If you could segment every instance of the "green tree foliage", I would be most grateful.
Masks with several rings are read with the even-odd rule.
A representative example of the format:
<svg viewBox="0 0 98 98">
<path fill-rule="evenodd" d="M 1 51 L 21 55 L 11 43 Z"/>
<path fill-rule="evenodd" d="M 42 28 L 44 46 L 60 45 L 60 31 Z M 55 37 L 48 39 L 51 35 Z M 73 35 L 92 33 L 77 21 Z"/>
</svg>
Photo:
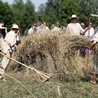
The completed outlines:
<svg viewBox="0 0 98 98">
<path fill-rule="evenodd" d="M 89 14 L 98 14 L 98 2 L 97 4 L 98 0 L 77 0 L 78 4 L 78 9 L 80 17 L 80 21 L 84 22 L 87 26 L 89 21 L 88 22 L 89 17 L 90 19 L 94 24 L 97 20 L 97 18 L 89 16 L 91 15 Z"/>
<path fill-rule="evenodd" d="M 17 22 L 16 22 L 19 26 L 21 28 L 22 32 L 24 32 L 32 26 L 30 25 L 34 22 L 36 22 L 36 18 L 35 7 L 33 3 L 29 0 L 26 1 L 28 2 L 24 3 L 23 0 L 14 0 L 14 3 L 12 4 L 12 8 L 15 13 L 16 16 L 15 16 L 17 20 Z"/>
<path fill-rule="evenodd" d="M 44 4 L 40 4 L 39 8 L 38 6 L 37 18 L 38 16 L 38 20 L 40 23 L 43 19 L 44 22 L 45 15 L 46 5 Z"/>
<path fill-rule="evenodd" d="M 97 4 L 98 0 L 47 0 L 46 4 L 42 4 L 39 6 L 37 14 L 36 15 L 35 8 L 35 7 L 31 0 L 27 0 L 26 4 L 25 2 L 24 4 L 23 0 L 14 0 L 13 4 L 11 6 L 7 3 L 4 3 L 0 0 L 0 21 L 4 21 L 7 27 L 10 28 L 12 23 L 17 23 L 23 32 L 30 28 L 33 22 L 34 23 L 38 21 L 36 20 L 40 21 L 44 21 L 49 25 L 47 26 L 51 26 L 52 23 L 57 23 L 61 25 L 66 25 L 70 22 L 70 18 L 72 14 L 77 14 L 75 15 L 79 16 L 79 21 L 82 22 L 84 22 L 87 26 L 88 24 L 88 19 L 90 16 L 90 18 L 93 23 L 97 23 L 95 22 L 98 21 L 98 18 L 94 17 L 91 17 L 90 14 L 98 14 L 98 6 Z"/>
<path fill-rule="evenodd" d="M 57 8 L 56 2 L 53 0 L 48 0 L 46 4 L 45 16 L 45 20 L 51 25 L 51 23 L 58 22 L 57 11 L 56 6 Z"/>
<path fill-rule="evenodd" d="M 64 25 L 65 24 L 69 22 L 69 19 L 72 14 L 78 14 L 78 6 L 76 0 L 48 0 L 45 6 L 46 6 L 45 13 L 44 11 L 45 15 L 40 15 L 43 16 L 44 16 L 44 21 L 48 22 L 49 24 L 54 23 L 59 23 Z"/>
<path fill-rule="evenodd" d="M 50 23 L 56 22 L 61 24 L 62 25 L 66 25 L 70 22 L 70 18 L 72 14 L 76 14 L 79 18 L 80 23 L 81 22 L 84 22 L 87 26 L 88 22 L 88 21 L 90 14 L 98 14 L 98 6 L 97 4 L 98 0 L 47 0 L 46 4 L 43 7 L 42 4 L 39 8 L 39 12 L 38 15 L 40 12 L 41 19 L 42 21 L 46 21 L 50 26 L 52 24 Z M 94 24 L 97 20 L 98 22 L 98 18 L 96 18 L 90 17 L 91 20 Z M 45 10 L 42 10 L 43 9 Z"/>
<path fill-rule="evenodd" d="M 35 8 L 34 4 L 29 0 L 27 0 L 27 1 L 24 6 L 25 6 L 24 11 L 25 9 L 24 14 L 24 18 L 23 16 L 24 23 L 21 25 L 24 25 L 24 27 L 29 29 L 31 27 L 32 23 L 35 23 L 37 19 L 36 15 Z"/>
<path fill-rule="evenodd" d="M 77 0 L 61 0 L 61 5 L 60 3 L 61 7 L 60 16 L 60 20 L 62 24 L 67 23 L 69 23 L 70 19 L 70 18 L 72 15 L 73 14 L 79 15 L 78 14 L 78 5 L 76 1 Z"/>
<path fill-rule="evenodd" d="M 0 21 L 3 21 L 4 22 L 6 27 L 8 27 L 8 31 L 10 29 L 11 25 L 14 21 L 16 21 L 15 17 L 13 16 L 15 16 L 13 12 L 8 3 L 4 3 L 0 0 Z"/>
<path fill-rule="evenodd" d="M 16 22 L 22 30 L 23 30 L 22 26 L 24 14 L 24 4 L 23 0 L 14 0 L 14 2 L 11 6 L 12 9 L 15 14 L 14 18 L 15 16 L 17 20 Z M 15 23 L 15 22 L 14 21 L 14 23 Z"/>
</svg>

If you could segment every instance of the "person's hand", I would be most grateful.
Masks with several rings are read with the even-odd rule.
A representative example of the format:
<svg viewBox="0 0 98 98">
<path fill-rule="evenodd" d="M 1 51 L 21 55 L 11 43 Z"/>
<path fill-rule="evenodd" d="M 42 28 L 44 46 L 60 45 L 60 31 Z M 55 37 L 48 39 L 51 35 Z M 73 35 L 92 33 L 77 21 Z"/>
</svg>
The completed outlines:
<svg viewBox="0 0 98 98">
<path fill-rule="evenodd" d="M 18 45 L 15 44 L 14 47 L 17 49 L 15 50 L 19 50 L 19 49 Z"/>
<path fill-rule="evenodd" d="M 7 53 L 6 52 L 6 57 L 10 59 L 10 55 Z"/>
<path fill-rule="evenodd" d="M 90 47 L 87 47 L 88 50 L 90 50 Z"/>
<path fill-rule="evenodd" d="M 94 46 L 95 48 L 96 43 L 94 42 L 92 42 L 90 46 L 88 48 L 89 50 L 93 49 Z"/>
</svg>

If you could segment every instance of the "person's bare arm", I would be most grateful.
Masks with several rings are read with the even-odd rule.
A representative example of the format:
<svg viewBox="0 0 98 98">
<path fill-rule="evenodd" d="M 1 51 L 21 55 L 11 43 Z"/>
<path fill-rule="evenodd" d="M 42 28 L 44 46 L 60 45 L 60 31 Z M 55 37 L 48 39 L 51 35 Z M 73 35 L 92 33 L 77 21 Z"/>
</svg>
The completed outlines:
<svg viewBox="0 0 98 98">
<path fill-rule="evenodd" d="M 14 46 L 18 51 L 19 49 L 18 45 L 14 44 Z"/>
<path fill-rule="evenodd" d="M 88 48 L 89 49 L 91 50 L 92 48 L 93 50 L 93 46 L 94 48 L 97 42 L 92 42 Z"/>
</svg>

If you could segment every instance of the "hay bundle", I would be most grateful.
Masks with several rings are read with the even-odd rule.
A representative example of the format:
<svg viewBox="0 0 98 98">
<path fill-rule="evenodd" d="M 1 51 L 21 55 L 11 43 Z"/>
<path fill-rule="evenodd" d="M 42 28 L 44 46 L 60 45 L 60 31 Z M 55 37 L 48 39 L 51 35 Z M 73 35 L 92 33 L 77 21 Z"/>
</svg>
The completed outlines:
<svg viewBox="0 0 98 98">
<path fill-rule="evenodd" d="M 76 56 L 80 54 L 77 54 L 79 50 L 84 49 L 84 50 L 89 46 L 90 42 L 90 40 L 82 36 L 71 36 L 66 34 L 66 33 L 61 32 L 49 33 L 51 32 L 44 33 L 44 32 L 40 34 L 33 34 L 27 37 L 23 43 L 19 52 L 16 56 L 17 56 L 17 60 L 28 65 L 31 65 L 36 67 L 44 71 L 52 72 L 52 73 L 56 72 L 60 73 L 59 72 L 67 74 L 73 74 L 73 75 L 77 73 L 78 74 L 82 74 L 83 72 L 83 67 L 85 67 L 84 64 L 80 58 L 76 58 L 78 57 Z"/>
</svg>

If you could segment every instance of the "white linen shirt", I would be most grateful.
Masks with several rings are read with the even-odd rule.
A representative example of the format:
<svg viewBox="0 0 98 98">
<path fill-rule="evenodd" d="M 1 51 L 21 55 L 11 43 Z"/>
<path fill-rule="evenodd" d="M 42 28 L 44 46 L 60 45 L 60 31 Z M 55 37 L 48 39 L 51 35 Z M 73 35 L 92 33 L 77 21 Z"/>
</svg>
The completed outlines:
<svg viewBox="0 0 98 98">
<path fill-rule="evenodd" d="M 94 33 L 94 28 L 92 26 L 89 31 L 88 29 L 85 34 L 86 37 L 92 37 L 93 39 Z"/>
<path fill-rule="evenodd" d="M 60 28 L 56 27 L 54 27 L 51 31 L 51 32 L 55 32 L 60 31 Z"/>
<path fill-rule="evenodd" d="M 16 41 L 16 36 L 15 32 L 11 30 L 11 31 L 6 34 L 5 41 L 11 45 L 9 46 L 12 46 L 17 43 L 14 42 L 16 42 L 15 39 Z"/>
<path fill-rule="evenodd" d="M 33 34 L 34 33 L 34 29 L 32 27 L 28 30 L 28 34 Z"/>
<path fill-rule="evenodd" d="M 97 30 L 96 34 L 95 34 L 93 39 L 94 43 L 98 42 L 98 32 Z"/>
<path fill-rule="evenodd" d="M 71 35 L 80 35 L 80 33 L 82 33 L 84 31 L 79 23 L 74 23 L 76 24 L 72 23 L 69 23 L 67 26 L 67 31 L 66 32 Z"/>
</svg>

